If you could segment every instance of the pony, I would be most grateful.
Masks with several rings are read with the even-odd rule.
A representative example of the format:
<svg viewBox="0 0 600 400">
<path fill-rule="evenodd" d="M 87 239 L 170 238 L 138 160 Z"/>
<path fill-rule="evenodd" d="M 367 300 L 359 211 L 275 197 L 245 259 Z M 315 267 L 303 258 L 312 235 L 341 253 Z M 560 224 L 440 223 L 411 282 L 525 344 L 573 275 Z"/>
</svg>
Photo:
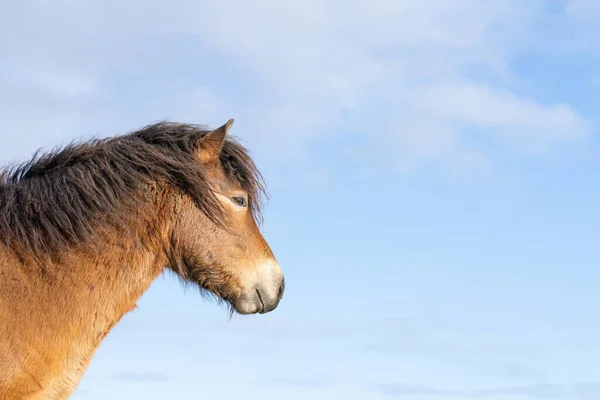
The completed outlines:
<svg viewBox="0 0 600 400">
<path fill-rule="evenodd" d="M 264 180 L 246 148 L 228 134 L 233 123 L 231 119 L 221 127 L 211 130 L 204 126 L 162 121 L 119 136 L 75 142 L 45 153 L 38 151 L 28 162 L 3 168 L 0 174 L 0 399 L 66 399 L 73 393 L 101 342 L 122 317 L 136 307 L 136 302 L 162 272 L 170 268 L 184 282 L 198 287 L 202 293 L 213 296 L 228 307 L 231 314 L 262 314 L 274 311 L 283 297 L 285 282 L 281 268 L 259 228 L 262 218 L 261 207 L 268 196 Z"/>
</svg>

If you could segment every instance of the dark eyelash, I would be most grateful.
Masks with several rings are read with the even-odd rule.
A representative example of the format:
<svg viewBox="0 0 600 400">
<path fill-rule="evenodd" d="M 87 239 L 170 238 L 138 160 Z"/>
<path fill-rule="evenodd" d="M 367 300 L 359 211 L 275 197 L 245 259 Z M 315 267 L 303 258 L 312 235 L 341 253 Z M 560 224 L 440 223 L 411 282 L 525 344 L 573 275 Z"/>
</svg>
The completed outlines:
<svg viewBox="0 0 600 400">
<path fill-rule="evenodd" d="M 231 199 L 233 202 L 233 203 L 240 207 L 246 207 L 247 205 L 247 201 L 245 197 L 243 196 L 236 196 L 231 198 Z"/>
</svg>

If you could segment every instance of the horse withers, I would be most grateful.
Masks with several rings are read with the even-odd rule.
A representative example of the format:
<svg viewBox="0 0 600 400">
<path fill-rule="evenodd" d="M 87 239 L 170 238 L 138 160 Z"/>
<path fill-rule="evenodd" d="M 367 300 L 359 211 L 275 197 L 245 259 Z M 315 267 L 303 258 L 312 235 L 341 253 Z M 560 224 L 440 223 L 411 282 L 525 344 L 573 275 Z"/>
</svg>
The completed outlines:
<svg viewBox="0 0 600 400">
<path fill-rule="evenodd" d="M 0 178 L 0 399 L 65 399 L 74 391 L 100 343 L 122 317 L 136 306 L 136 302 L 167 266 L 183 279 L 227 304 L 232 312 L 243 314 L 267 313 L 275 309 L 283 296 L 284 278 L 281 269 L 258 227 L 261 217 L 261 205 L 266 195 L 264 180 L 247 151 L 239 142 L 227 136 L 233 120 L 214 130 L 188 124 L 160 122 L 122 136 L 75 143 L 49 153 L 36 155 L 27 163 L 5 169 Z"/>
</svg>

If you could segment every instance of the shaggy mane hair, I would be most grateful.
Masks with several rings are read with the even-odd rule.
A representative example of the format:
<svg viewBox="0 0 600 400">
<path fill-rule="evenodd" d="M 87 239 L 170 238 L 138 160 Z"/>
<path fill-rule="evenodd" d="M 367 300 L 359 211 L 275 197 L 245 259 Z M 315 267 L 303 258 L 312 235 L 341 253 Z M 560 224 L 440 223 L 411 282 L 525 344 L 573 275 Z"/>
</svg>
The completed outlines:
<svg viewBox="0 0 600 400">
<path fill-rule="evenodd" d="M 44 154 L 37 152 L 31 160 L 20 165 L 6 167 L 0 171 L 0 237 L 10 248 L 24 250 L 35 256 L 45 256 L 59 252 L 67 246 L 87 242 L 97 233 L 93 226 L 111 223 L 143 206 L 144 198 L 140 193 L 154 183 L 171 185 L 191 197 L 197 206 L 215 223 L 224 224 L 224 213 L 211 188 L 205 172 L 196 155 L 197 143 L 209 130 L 197 125 L 165 122 L 160 122 L 121 136 L 74 143 Z M 255 218 L 261 220 L 262 198 L 268 196 L 262 177 L 245 148 L 235 139 L 227 138 L 220 157 L 220 161 L 228 177 L 235 180 L 249 194 L 248 204 Z"/>
</svg>

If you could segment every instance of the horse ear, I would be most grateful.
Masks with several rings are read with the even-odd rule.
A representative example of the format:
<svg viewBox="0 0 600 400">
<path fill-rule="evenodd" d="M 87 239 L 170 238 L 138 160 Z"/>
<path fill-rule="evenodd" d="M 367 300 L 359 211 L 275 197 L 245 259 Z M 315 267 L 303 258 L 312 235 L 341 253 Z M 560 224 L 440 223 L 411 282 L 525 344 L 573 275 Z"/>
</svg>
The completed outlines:
<svg viewBox="0 0 600 400">
<path fill-rule="evenodd" d="M 198 142 L 198 155 L 202 163 L 210 162 L 218 158 L 221 151 L 230 128 L 234 121 L 233 117 L 220 127 L 205 134 Z"/>
</svg>

